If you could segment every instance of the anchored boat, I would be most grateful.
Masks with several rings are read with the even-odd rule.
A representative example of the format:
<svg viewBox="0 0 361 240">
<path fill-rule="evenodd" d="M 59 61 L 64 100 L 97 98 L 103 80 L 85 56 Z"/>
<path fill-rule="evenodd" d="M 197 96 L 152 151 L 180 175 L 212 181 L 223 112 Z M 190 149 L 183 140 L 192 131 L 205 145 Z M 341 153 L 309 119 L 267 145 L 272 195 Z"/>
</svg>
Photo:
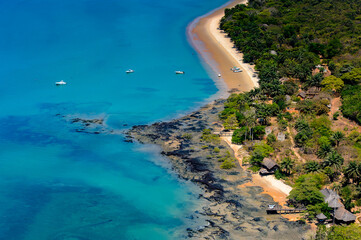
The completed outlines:
<svg viewBox="0 0 361 240">
<path fill-rule="evenodd" d="M 57 86 L 62 85 L 66 85 L 67 83 L 62 80 L 58 82 L 55 82 L 55 83 Z"/>
<path fill-rule="evenodd" d="M 134 70 L 130 69 L 129 69 L 125 72 L 128 73 L 134 73 Z"/>
<path fill-rule="evenodd" d="M 176 74 L 184 74 L 186 72 L 182 71 L 175 71 Z"/>
</svg>

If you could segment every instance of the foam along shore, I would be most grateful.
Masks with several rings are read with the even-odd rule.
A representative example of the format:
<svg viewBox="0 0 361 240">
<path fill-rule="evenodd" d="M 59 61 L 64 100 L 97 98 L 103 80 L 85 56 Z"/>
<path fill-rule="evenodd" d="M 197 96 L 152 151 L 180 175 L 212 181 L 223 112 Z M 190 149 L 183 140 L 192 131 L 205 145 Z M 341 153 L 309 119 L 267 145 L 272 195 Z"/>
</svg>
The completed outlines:
<svg viewBox="0 0 361 240">
<path fill-rule="evenodd" d="M 226 4 L 210 13 L 198 18 L 189 25 L 188 30 L 189 39 L 191 43 L 204 60 L 212 69 L 216 77 L 219 73 L 226 84 L 229 90 L 231 90 L 239 92 L 248 91 L 258 86 L 258 77 L 255 75 L 254 66 L 243 62 L 243 55 L 235 48 L 233 43 L 227 35 L 219 29 L 219 24 L 221 19 L 224 15 L 224 10 L 227 8 L 231 8 L 238 4 L 243 4 L 247 3 L 247 0 L 236 0 Z M 235 66 L 240 68 L 243 72 L 235 73 L 230 69 Z"/>
</svg>

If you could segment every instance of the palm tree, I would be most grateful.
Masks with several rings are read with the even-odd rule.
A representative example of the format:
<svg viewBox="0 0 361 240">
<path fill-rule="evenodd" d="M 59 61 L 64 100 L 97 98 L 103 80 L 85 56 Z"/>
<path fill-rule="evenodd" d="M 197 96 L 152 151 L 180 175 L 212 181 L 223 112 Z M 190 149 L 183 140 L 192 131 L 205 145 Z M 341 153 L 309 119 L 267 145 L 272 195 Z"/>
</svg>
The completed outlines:
<svg viewBox="0 0 361 240">
<path fill-rule="evenodd" d="M 340 131 L 335 131 L 337 132 L 333 133 L 332 137 L 336 142 L 336 146 L 338 146 L 340 142 L 344 139 L 344 133 Z"/>
<path fill-rule="evenodd" d="M 285 170 L 286 174 L 289 175 L 290 175 L 292 169 L 293 169 L 295 161 L 292 159 L 288 157 L 285 158 L 281 161 L 280 166 L 283 169 L 281 170 Z"/>
<path fill-rule="evenodd" d="M 306 163 L 305 168 L 307 173 L 318 172 L 320 171 L 320 166 L 318 162 L 314 161 L 310 161 Z"/>
<path fill-rule="evenodd" d="M 345 175 L 347 179 L 351 179 L 354 181 L 352 182 L 357 182 L 360 176 L 360 171 L 358 170 L 361 170 L 359 165 L 358 165 L 356 161 L 351 161 L 345 169 L 344 171 L 344 175 Z"/>
<path fill-rule="evenodd" d="M 256 117 L 256 113 L 255 108 L 250 108 L 250 110 L 248 110 L 243 113 L 245 117 L 244 122 L 246 126 L 250 128 L 250 136 L 253 141 L 253 135 L 252 130 L 254 126 L 255 128 L 257 118 Z"/>
<path fill-rule="evenodd" d="M 344 161 L 343 157 L 335 151 L 333 150 L 327 155 L 323 163 L 325 167 L 329 166 L 335 170 L 340 170 Z"/>
<path fill-rule="evenodd" d="M 317 152 L 317 156 L 320 158 L 324 158 L 330 153 L 332 149 L 330 144 L 322 144 Z"/>
</svg>

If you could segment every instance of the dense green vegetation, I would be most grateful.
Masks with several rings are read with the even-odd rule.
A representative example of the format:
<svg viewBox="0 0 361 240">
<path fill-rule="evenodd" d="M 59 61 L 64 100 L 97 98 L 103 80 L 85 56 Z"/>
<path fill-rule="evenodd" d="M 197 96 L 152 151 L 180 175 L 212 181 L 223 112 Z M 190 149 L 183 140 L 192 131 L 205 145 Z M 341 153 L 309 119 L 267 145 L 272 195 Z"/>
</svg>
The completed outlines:
<svg viewBox="0 0 361 240">
<path fill-rule="evenodd" d="M 333 226 L 330 228 L 326 228 L 326 226 L 322 225 L 318 228 L 315 238 L 311 239 L 318 240 L 356 240 L 360 239 L 361 233 L 361 228 L 356 224 L 352 224 L 348 226 Z"/>
<path fill-rule="evenodd" d="M 252 171 L 258 171 L 265 156 L 277 160 L 280 169 L 276 171 L 275 176 L 286 180 L 294 186 L 289 198 L 289 203 L 295 206 L 307 206 L 305 217 L 311 219 L 321 212 L 329 217 L 330 210 L 319 190 L 326 186 L 338 192 L 346 209 L 352 210 L 355 205 L 361 206 L 361 134 L 358 130 L 338 127 L 340 112 L 329 114 L 332 101 L 337 97 L 342 96 L 342 114 L 349 119 L 361 124 L 361 23 L 361 1 L 351 0 L 301 0 L 297 1 L 283 0 L 250 0 L 248 6 L 240 5 L 226 10 L 220 26 L 231 38 L 238 49 L 244 53 L 244 61 L 254 63 L 258 74 L 260 87 L 242 94 L 233 94 L 227 99 L 224 110 L 219 114 L 225 128 L 234 131 L 232 142 L 236 144 L 243 144 L 250 154 L 247 160 Z M 327 230 L 322 233 L 324 237 L 319 239 L 337 239 L 345 229 L 335 227 L 333 232 Z M 271 133 L 265 131 L 267 126 L 271 128 Z M 283 134 L 286 139 L 277 140 Z M 298 154 L 290 147 L 296 147 Z"/>
<path fill-rule="evenodd" d="M 284 0 L 280 1 L 272 0 L 250 0 L 248 5 L 238 5 L 231 9 L 226 9 L 225 14 L 221 21 L 220 27 L 229 34 L 237 48 L 243 52 L 245 62 L 252 62 L 256 64 L 256 68 L 259 72 L 259 79 L 260 87 L 254 94 L 261 93 L 279 99 L 277 103 L 281 110 L 284 109 L 284 104 L 281 104 L 284 94 L 293 95 L 295 90 L 291 87 L 292 83 L 282 83 L 278 80 L 282 77 L 286 77 L 299 80 L 304 88 L 317 87 L 329 91 L 340 92 L 345 84 L 354 85 L 361 82 L 361 59 L 360 54 L 361 38 L 361 2 L 354 0 L 308 0 L 294 1 Z M 351 107 L 348 103 L 352 100 L 360 99 L 360 92 L 356 98 L 351 91 L 345 91 L 342 95 L 345 103 L 342 109 L 345 116 L 359 122 L 360 110 L 360 105 Z M 325 104 L 313 104 L 311 100 L 300 105 L 301 111 L 313 110 L 319 115 L 325 113 L 326 109 Z M 318 68 L 319 74 L 311 74 L 321 62 L 326 64 L 334 76 L 323 79 L 324 66 Z"/>
<path fill-rule="evenodd" d="M 361 86 L 359 85 L 348 85 L 342 92 L 343 102 L 342 109 L 343 115 L 361 124 Z"/>
</svg>

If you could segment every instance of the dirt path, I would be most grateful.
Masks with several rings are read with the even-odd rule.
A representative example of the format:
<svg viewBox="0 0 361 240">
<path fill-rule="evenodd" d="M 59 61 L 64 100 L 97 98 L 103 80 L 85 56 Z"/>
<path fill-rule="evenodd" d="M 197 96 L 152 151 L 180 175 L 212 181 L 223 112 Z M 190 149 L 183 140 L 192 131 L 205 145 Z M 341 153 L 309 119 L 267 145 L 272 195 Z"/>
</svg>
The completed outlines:
<svg viewBox="0 0 361 240">
<path fill-rule="evenodd" d="M 289 134 L 292 146 L 291 145 L 291 149 L 294 153 L 300 162 L 306 163 L 306 160 L 301 156 L 300 155 L 297 150 L 297 149 L 294 148 L 295 144 L 294 140 L 291 134 L 289 127 L 287 127 L 287 131 Z"/>
<path fill-rule="evenodd" d="M 344 130 L 346 126 L 349 130 L 350 130 L 354 129 L 361 133 L 361 126 L 356 123 L 355 122 L 343 117 L 341 113 L 340 108 L 342 105 L 341 98 L 339 97 L 336 98 L 333 98 L 331 102 L 331 107 L 329 115 L 331 119 L 333 118 L 333 114 L 337 113 L 335 112 L 340 112 L 340 115 L 337 120 L 334 120 L 334 125 L 335 129 L 342 130 Z"/>
</svg>

